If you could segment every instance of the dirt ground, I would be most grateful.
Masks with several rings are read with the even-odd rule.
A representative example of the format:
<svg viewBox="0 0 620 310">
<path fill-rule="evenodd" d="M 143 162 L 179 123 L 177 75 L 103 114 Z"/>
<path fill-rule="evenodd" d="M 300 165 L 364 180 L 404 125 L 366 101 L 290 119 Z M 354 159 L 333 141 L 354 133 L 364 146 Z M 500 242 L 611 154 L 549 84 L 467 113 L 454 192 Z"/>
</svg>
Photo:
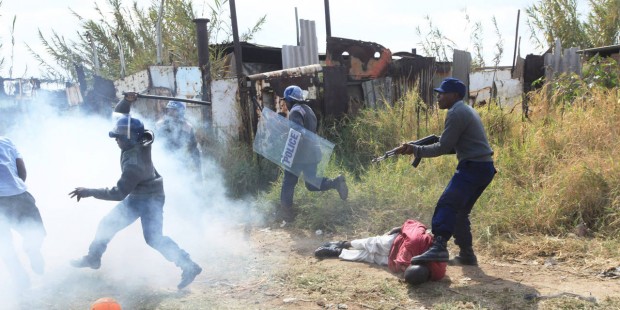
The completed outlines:
<svg viewBox="0 0 620 310">
<path fill-rule="evenodd" d="M 600 267 L 577 267 L 551 261 L 542 264 L 534 261 L 500 260 L 479 254 L 479 267 L 449 266 L 445 279 L 413 287 L 407 284 L 383 267 L 364 263 L 348 262 L 332 259 L 319 260 L 313 257 L 313 250 L 332 236 L 318 235 L 314 233 L 276 227 L 256 227 L 238 230 L 248 244 L 238 246 L 238 251 L 232 255 L 211 259 L 208 265 L 203 262 L 204 271 L 188 289 L 177 291 L 174 287 L 163 288 L 156 286 L 127 289 L 93 276 L 90 281 L 98 283 L 100 295 L 115 296 L 125 309 L 603 309 L 618 308 L 620 304 L 620 284 L 617 276 L 601 276 Z M 88 309 L 88 302 L 96 299 L 92 292 L 78 293 L 85 286 L 83 282 L 73 287 L 62 286 L 63 292 L 47 287 L 48 292 L 37 292 L 37 300 L 23 301 L 17 309 Z M 69 296 L 81 295 L 81 301 L 66 301 Z"/>
</svg>

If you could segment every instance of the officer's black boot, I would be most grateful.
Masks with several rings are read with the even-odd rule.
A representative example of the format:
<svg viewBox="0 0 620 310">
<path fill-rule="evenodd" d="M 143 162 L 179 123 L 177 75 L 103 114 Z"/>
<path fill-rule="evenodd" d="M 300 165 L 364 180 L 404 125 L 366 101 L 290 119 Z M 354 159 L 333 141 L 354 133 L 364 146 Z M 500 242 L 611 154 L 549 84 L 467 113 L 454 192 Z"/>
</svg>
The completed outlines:
<svg viewBox="0 0 620 310">
<path fill-rule="evenodd" d="M 340 175 L 333 180 L 333 181 L 335 189 L 337 190 L 342 201 L 343 200 L 347 200 L 348 196 L 348 188 L 344 175 Z"/>
<path fill-rule="evenodd" d="M 449 254 L 447 248 L 447 240 L 442 236 L 435 236 L 435 237 L 431 246 L 427 251 L 420 255 L 414 256 L 411 261 L 412 264 L 416 264 L 422 262 L 432 261 L 445 262 L 449 261 Z"/>
<path fill-rule="evenodd" d="M 454 257 L 454 261 L 459 264 L 462 265 L 477 266 L 477 258 L 472 247 L 470 246 L 468 247 L 460 248 L 459 254 L 458 255 Z"/>
</svg>

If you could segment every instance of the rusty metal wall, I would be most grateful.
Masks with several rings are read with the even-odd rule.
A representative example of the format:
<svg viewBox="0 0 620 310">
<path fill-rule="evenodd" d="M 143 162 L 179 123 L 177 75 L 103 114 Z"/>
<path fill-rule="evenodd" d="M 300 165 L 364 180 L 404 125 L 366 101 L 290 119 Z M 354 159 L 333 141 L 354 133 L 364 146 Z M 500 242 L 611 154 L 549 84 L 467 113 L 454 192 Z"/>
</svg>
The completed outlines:
<svg viewBox="0 0 620 310">
<path fill-rule="evenodd" d="M 318 97 L 321 93 L 319 75 L 323 71 L 323 67 L 319 65 L 311 65 L 307 66 L 286 69 L 269 72 L 266 72 L 248 76 L 248 79 L 252 85 L 250 92 L 250 96 L 255 96 L 258 104 L 276 111 L 281 110 L 280 99 L 283 94 L 285 88 L 291 85 L 297 85 L 308 93 L 309 104 L 318 114 L 324 111 L 323 107 L 319 103 Z"/>
<path fill-rule="evenodd" d="M 392 55 L 390 50 L 374 42 L 367 42 L 342 38 L 332 37 L 327 39 L 327 46 L 325 66 L 345 66 L 348 70 L 349 80 L 364 80 L 384 77 L 392 60 Z"/>
<path fill-rule="evenodd" d="M 390 105 L 394 102 L 393 89 L 394 91 L 392 78 L 388 76 L 389 77 L 380 78 L 363 82 L 362 84 L 363 94 L 367 108 L 381 108 L 386 106 L 384 105 Z"/>
<path fill-rule="evenodd" d="M 418 57 L 404 58 L 394 62 L 390 68 L 390 72 L 389 75 L 393 78 L 394 90 L 394 100 L 397 100 L 406 94 L 406 92 L 413 89 L 417 86 L 418 88 L 419 94 L 423 101 L 429 105 L 433 105 L 435 96 L 432 89 L 434 88 L 434 78 L 436 71 L 436 67 L 435 58 L 431 57 L 427 57 L 417 56 Z"/>
</svg>

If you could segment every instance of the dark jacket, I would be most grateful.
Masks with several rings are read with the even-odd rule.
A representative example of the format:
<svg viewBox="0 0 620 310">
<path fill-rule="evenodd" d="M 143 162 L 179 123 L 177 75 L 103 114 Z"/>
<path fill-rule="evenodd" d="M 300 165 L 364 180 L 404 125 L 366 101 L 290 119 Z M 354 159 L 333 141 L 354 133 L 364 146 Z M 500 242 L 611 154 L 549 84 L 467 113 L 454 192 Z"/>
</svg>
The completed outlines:
<svg viewBox="0 0 620 310">
<path fill-rule="evenodd" d="M 130 148 L 121 152 L 120 162 L 122 174 L 116 185 L 111 188 L 93 189 L 93 197 L 104 200 L 120 201 L 129 195 L 164 195 L 163 183 L 163 179 L 156 170 L 151 159 L 151 145 L 154 139 L 151 135 L 147 135 L 147 139 L 142 142 L 137 144 Z"/>
</svg>

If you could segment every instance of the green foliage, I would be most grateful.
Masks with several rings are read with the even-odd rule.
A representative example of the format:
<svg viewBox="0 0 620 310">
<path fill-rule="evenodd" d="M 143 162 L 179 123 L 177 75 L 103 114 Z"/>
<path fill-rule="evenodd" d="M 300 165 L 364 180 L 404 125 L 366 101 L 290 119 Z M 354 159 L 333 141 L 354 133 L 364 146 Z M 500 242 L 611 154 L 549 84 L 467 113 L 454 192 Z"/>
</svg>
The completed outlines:
<svg viewBox="0 0 620 310">
<path fill-rule="evenodd" d="M 235 198 L 240 198 L 247 195 L 256 195 L 260 191 L 268 189 L 277 178 L 279 170 L 277 166 L 253 152 L 252 146 L 244 143 L 229 141 L 226 147 L 219 146 L 211 148 L 207 151 L 221 167 L 225 167 L 223 174 L 225 185 L 228 190 L 228 196 Z"/>
<path fill-rule="evenodd" d="M 619 77 L 620 67 L 618 63 L 613 58 L 607 57 L 604 58 L 596 55 L 585 64 L 583 68 L 583 79 L 588 88 L 597 87 L 612 88 L 620 86 L 620 81 Z"/>
<path fill-rule="evenodd" d="M 585 25 L 585 31 L 593 47 L 614 45 L 615 44 L 620 44 L 620 0 L 590 0 L 589 2 L 591 9 L 590 13 L 588 15 L 588 21 Z"/>
<path fill-rule="evenodd" d="M 438 62 L 448 62 L 452 60 L 452 53 L 457 48 L 456 43 L 444 35 L 442 31 L 433 24 L 430 16 L 425 16 L 425 19 L 428 23 L 428 29 L 425 34 L 420 26 L 416 26 L 416 35 L 423 39 L 419 44 L 422 48 L 424 54 L 431 57 L 435 57 Z M 481 21 L 472 22 L 469 15 L 465 12 L 466 29 L 469 33 L 470 42 L 468 47 L 460 47 L 465 50 L 472 49 L 472 68 L 477 68 L 484 67 L 485 63 L 483 49 L 483 29 Z M 500 32 L 498 28 L 495 16 L 493 16 L 491 20 L 493 24 L 497 38 L 493 60 L 495 66 L 497 66 L 503 55 L 503 47 L 504 43 Z"/>
<path fill-rule="evenodd" d="M 531 32 L 530 38 L 539 48 L 544 49 L 550 46 L 553 46 L 556 39 L 560 40 L 563 46 L 584 48 L 590 46 L 588 39 L 584 30 L 584 25 L 579 19 L 576 0 L 540 0 L 540 1 L 526 8 L 526 13 L 529 18 L 527 22 Z M 540 34 L 544 38 L 539 38 Z"/>
<path fill-rule="evenodd" d="M 576 0 L 541 0 L 525 9 L 528 16 L 527 23 L 530 29 L 530 38 L 539 48 L 544 49 L 554 45 L 555 40 L 559 39 L 563 46 L 586 48 L 613 45 L 619 43 L 620 33 L 620 0 L 589 0 L 590 11 L 585 22 L 581 18 L 578 12 Z"/>
<path fill-rule="evenodd" d="M 500 236 L 541 235 L 566 236 L 579 224 L 585 224 L 592 234 L 606 238 L 620 238 L 620 164 L 616 160 L 620 155 L 620 92 L 619 88 L 591 87 L 575 81 L 573 93 L 582 95 L 568 95 L 568 88 L 554 91 L 552 98 L 576 96 L 570 104 L 558 105 L 549 100 L 545 89 L 532 94 L 530 104 L 533 113 L 525 123 L 519 113 L 492 104 L 478 109 L 495 153 L 495 163 L 498 173 L 494 180 L 477 202 L 471 217 L 475 239 L 484 244 L 493 242 Z M 453 174 L 457 163 L 454 155 L 424 159 L 418 168 L 412 168 L 410 155 L 390 158 L 377 164 L 369 164 L 370 159 L 403 142 L 432 133 L 441 134 L 446 111 L 431 109 L 418 114 L 418 97 L 408 94 L 407 99 L 395 106 L 376 110 L 368 109 L 323 132 L 339 139 L 336 152 L 326 174 L 331 177 L 344 172 L 349 183 L 349 200 L 341 201 L 335 191 L 309 192 L 301 183 L 296 189 L 295 204 L 299 214 L 294 224 L 297 228 L 314 229 L 358 236 L 383 233 L 408 218 L 415 218 L 429 224 L 437 200 Z M 262 198 L 273 206 L 278 203 L 281 183 L 278 179 Z"/>
<path fill-rule="evenodd" d="M 372 159 L 397 146 L 404 142 L 419 139 L 438 130 L 437 126 L 429 125 L 430 119 L 437 116 L 427 104 L 420 98 L 416 92 L 409 92 L 393 106 L 387 104 L 381 109 L 365 109 L 360 111 L 360 115 L 350 118 L 346 118 L 338 123 L 334 123 L 331 127 L 322 126 L 323 130 L 319 133 L 336 144 L 335 153 L 342 158 L 346 168 L 357 174 L 365 170 L 370 163 Z M 431 123 L 435 124 L 434 119 Z"/>
<path fill-rule="evenodd" d="M 425 55 L 436 58 L 440 62 L 448 62 L 452 58 L 447 55 L 452 53 L 456 46 L 454 42 L 444 35 L 442 31 L 433 24 L 431 19 L 428 15 L 424 17 L 428 23 L 428 33 L 422 33 L 422 29 L 418 25 L 416 28 L 416 33 L 419 37 L 424 39 L 420 44 Z"/>
<path fill-rule="evenodd" d="M 158 3 L 153 2 L 150 7 L 143 9 L 134 1 L 131 7 L 123 7 L 121 0 L 107 0 L 108 9 L 103 9 L 95 2 L 95 10 L 100 16 L 96 19 L 87 19 L 72 11 L 74 16 L 78 19 L 81 28 L 78 32 L 78 38 L 76 42 L 66 40 L 52 29 L 52 37 L 46 37 L 39 29 L 39 37 L 54 63 L 46 63 L 43 58 L 28 47 L 35 58 L 46 71 L 49 78 L 75 78 L 75 64 L 85 65 L 87 76 L 96 71 L 92 46 L 95 47 L 100 66 L 100 75 L 110 79 L 118 79 L 121 73 L 121 49 L 126 63 L 126 73 L 131 74 L 157 63 L 157 28 L 160 8 Z M 194 18 L 196 18 L 192 0 L 169 0 L 164 2 L 161 27 L 162 61 L 170 65 L 183 66 L 198 66 L 198 61 Z M 229 23 L 222 18 L 227 0 L 214 0 L 210 7 L 209 43 L 230 42 L 232 34 Z M 215 46 L 211 46 L 210 56 L 212 76 L 218 77 L 223 67 L 222 52 Z M 254 26 L 240 36 L 245 40 L 250 40 L 266 20 L 263 15 Z M 223 38 L 218 38 L 223 33 Z"/>
<path fill-rule="evenodd" d="M 503 44 L 504 44 L 495 16 L 492 17 L 492 22 L 494 27 L 497 38 L 495 45 L 495 47 L 493 59 L 493 63 L 495 67 L 497 67 L 502 58 L 504 51 Z"/>
<path fill-rule="evenodd" d="M 473 54 L 472 65 L 471 63 L 472 68 L 481 68 L 485 66 L 485 62 L 483 56 L 483 29 L 482 25 L 480 21 L 475 22 L 471 30 L 470 35 L 471 44 L 473 48 Z M 466 15 L 466 19 L 469 25 L 470 21 L 469 15 Z"/>
</svg>

